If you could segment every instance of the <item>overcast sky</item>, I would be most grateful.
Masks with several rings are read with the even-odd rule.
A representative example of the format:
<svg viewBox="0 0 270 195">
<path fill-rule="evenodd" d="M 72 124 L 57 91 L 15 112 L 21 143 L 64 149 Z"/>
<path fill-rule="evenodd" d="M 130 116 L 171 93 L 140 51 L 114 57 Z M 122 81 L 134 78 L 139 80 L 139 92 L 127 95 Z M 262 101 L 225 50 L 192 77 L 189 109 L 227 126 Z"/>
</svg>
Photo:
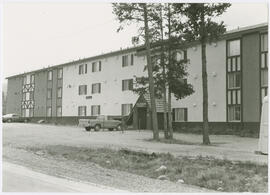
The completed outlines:
<svg viewBox="0 0 270 195">
<path fill-rule="evenodd" d="M 111 51 L 112 50 L 117 50 L 121 47 L 124 48 L 131 45 L 131 37 L 136 34 L 136 27 L 128 27 L 123 31 L 119 33 L 116 32 L 118 24 L 112 12 L 111 4 L 107 3 L 13 3 L 9 2 L 3 4 L 3 21 L 2 28 L 3 38 L 3 77 L 5 77 L 45 67 L 62 63 Z M 233 3 L 232 5 L 222 17 L 228 29 L 232 29 L 245 26 L 266 22 L 268 21 L 268 7 L 266 3 Z"/>
</svg>

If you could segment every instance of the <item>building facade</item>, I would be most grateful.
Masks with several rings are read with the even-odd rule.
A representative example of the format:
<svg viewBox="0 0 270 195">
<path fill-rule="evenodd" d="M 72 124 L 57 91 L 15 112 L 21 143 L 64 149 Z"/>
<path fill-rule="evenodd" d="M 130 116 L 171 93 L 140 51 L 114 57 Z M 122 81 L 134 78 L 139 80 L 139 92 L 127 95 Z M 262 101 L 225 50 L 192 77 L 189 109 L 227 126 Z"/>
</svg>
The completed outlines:
<svg viewBox="0 0 270 195">
<path fill-rule="evenodd" d="M 25 117 L 30 117 L 34 119 L 45 118 L 50 121 L 66 121 L 76 123 L 78 118 L 93 117 L 100 115 L 106 115 L 117 117 L 128 115 L 138 99 L 138 95 L 132 92 L 134 76 L 148 76 L 145 70 L 146 62 L 146 57 L 138 52 L 144 48 L 141 46 L 113 52 L 63 64 L 31 72 L 8 77 L 7 113 L 18 113 Z M 261 24 L 226 32 L 220 40 L 207 44 L 206 52 L 207 58 L 207 64 L 209 103 L 209 121 L 214 125 L 212 129 L 226 129 L 230 126 L 240 129 L 250 127 L 258 131 L 262 98 L 267 95 L 268 85 L 268 24 Z M 180 100 L 173 99 L 172 104 L 173 112 L 174 128 L 179 130 L 195 128 L 202 123 L 202 88 L 201 65 L 201 46 L 197 43 L 190 43 L 186 51 L 186 55 L 189 60 L 187 67 L 188 75 L 187 82 L 192 84 L 195 92 L 190 96 Z"/>
</svg>

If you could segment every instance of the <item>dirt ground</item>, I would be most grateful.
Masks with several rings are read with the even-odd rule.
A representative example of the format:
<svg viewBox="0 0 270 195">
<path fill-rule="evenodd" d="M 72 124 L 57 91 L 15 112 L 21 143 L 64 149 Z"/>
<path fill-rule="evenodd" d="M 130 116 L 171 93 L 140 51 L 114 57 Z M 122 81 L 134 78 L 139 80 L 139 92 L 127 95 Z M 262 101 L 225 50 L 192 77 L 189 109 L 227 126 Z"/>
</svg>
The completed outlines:
<svg viewBox="0 0 270 195">
<path fill-rule="evenodd" d="M 5 123 L 3 126 L 3 146 L 6 147 L 10 145 L 17 147 L 33 146 L 56 145 L 60 145 L 92 147 L 126 148 L 134 150 L 141 151 L 165 153 L 169 152 L 176 156 L 212 156 L 216 158 L 240 161 L 249 161 L 261 164 L 267 163 L 268 157 L 267 155 L 259 155 L 254 153 L 257 149 L 258 143 L 258 139 L 225 135 L 211 135 L 210 139 L 213 145 L 209 146 L 202 146 L 201 143 L 202 138 L 200 135 L 175 133 L 173 138 L 192 143 L 194 144 L 190 145 L 169 144 L 146 141 L 152 138 L 152 131 L 138 131 L 112 132 L 108 131 L 92 132 L 86 132 L 83 128 L 67 126 L 58 126 L 41 124 Z M 159 136 L 163 137 L 162 132 Z"/>
</svg>

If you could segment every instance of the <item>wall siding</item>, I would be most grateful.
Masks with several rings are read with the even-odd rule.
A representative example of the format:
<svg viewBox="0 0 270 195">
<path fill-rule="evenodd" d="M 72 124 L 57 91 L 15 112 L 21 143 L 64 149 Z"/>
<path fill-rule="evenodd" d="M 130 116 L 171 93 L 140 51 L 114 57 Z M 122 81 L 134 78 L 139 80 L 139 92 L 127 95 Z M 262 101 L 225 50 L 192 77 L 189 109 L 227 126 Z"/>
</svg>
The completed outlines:
<svg viewBox="0 0 270 195">
<path fill-rule="evenodd" d="M 20 76 L 8 80 L 8 84 L 7 99 L 7 114 L 10 113 L 15 113 L 21 115 L 21 110 L 22 92 L 22 76 Z"/>
<path fill-rule="evenodd" d="M 34 98 L 35 102 L 34 115 L 36 117 L 42 117 L 46 116 L 46 106 L 47 88 L 47 73 L 46 71 L 42 71 L 35 74 L 35 87 Z"/>
<path fill-rule="evenodd" d="M 242 56 L 243 62 L 242 67 L 243 65 L 242 71 L 243 75 L 242 82 L 243 84 L 242 89 L 243 103 L 242 101 L 243 117 L 243 122 L 259 122 L 260 118 L 260 78 L 259 73 L 260 75 L 259 68 L 259 33 L 253 33 L 255 34 L 250 34 L 242 36 Z"/>
</svg>

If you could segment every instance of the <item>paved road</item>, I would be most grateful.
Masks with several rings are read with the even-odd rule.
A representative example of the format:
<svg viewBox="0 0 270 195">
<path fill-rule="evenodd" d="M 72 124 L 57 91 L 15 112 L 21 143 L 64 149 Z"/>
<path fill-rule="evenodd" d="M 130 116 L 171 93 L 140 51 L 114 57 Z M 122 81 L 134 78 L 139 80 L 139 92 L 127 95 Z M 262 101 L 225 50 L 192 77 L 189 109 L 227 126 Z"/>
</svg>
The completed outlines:
<svg viewBox="0 0 270 195">
<path fill-rule="evenodd" d="M 8 123 L 3 123 L 3 143 L 4 147 L 10 144 L 13 146 L 18 147 L 56 145 L 65 145 L 79 147 L 95 147 L 124 148 L 128 148 L 134 150 L 139 150 L 151 152 L 160 152 L 165 153 L 169 152 L 176 156 L 211 156 L 222 159 L 246 161 L 250 161 L 263 164 L 267 163 L 268 157 L 267 155 L 257 155 L 254 153 L 258 148 L 258 139 L 228 135 L 210 135 L 210 139 L 213 145 L 211 146 L 200 146 L 202 139 L 201 135 L 175 133 L 174 138 L 187 142 L 195 143 L 195 145 L 166 144 L 146 141 L 148 139 L 152 138 L 152 132 L 148 131 L 125 131 L 124 133 L 103 131 L 97 132 L 86 132 L 83 128 L 68 126 L 59 126 L 40 124 Z M 159 137 L 163 137 L 162 132 Z"/>
<path fill-rule="evenodd" d="M 24 167 L 9 163 L 3 162 L 2 167 L 3 165 L 3 192 L 101 192 L 105 193 L 112 192 L 125 192 L 123 191 L 112 188 L 108 188 L 108 187 L 91 183 L 82 183 L 69 180 L 55 177 L 36 172 L 33 171 Z"/>
</svg>

